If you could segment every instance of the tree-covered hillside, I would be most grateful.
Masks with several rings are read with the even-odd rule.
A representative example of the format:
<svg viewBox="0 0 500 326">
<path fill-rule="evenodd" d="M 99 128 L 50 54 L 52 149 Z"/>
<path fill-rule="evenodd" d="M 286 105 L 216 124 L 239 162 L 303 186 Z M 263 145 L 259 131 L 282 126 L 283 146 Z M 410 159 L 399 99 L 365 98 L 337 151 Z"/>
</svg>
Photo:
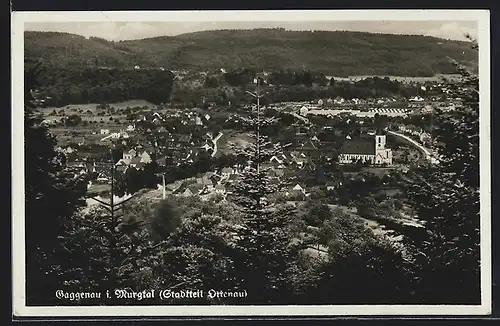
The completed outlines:
<svg viewBox="0 0 500 326">
<path fill-rule="evenodd" d="M 244 67 L 269 70 L 276 69 L 288 69 L 297 70 L 305 67 L 310 70 L 337 76 L 372 75 L 429 76 L 440 73 L 454 73 L 456 68 L 449 62 L 449 57 L 473 68 L 477 67 L 477 52 L 472 51 L 468 42 L 451 41 L 425 36 L 377 34 L 339 31 L 332 32 L 322 31 L 287 31 L 283 29 L 256 29 L 254 30 L 226 30 L 199 32 L 166 37 L 160 37 L 116 42 L 64 33 L 44 32 L 25 32 L 25 59 L 37 61 L 41 59 L 49 66 L 64 66 L 85 65 L 107 67 L 131 68 L 137 65 L 146 68 L 153 68 L 203 70 L 224 68 L 229 70 Z"/>
</svg>

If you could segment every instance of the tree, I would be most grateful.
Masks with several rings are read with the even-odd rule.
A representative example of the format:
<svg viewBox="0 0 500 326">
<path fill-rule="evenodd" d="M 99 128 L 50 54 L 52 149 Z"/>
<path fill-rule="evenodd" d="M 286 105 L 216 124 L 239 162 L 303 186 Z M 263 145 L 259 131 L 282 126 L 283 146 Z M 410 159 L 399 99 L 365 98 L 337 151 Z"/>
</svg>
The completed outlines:
<svg viewBox="0 0 500 326">
<path fill-rule="evenodd" d="M 246 124 L 254 127 L 253 142 L 242 149 L 235 148 L 236 152 L 249 160 L 241 179 L 235 186 L 235 200 L 241 207 L 242 219 L 236 243 L 235 268 L 236 278 L 240 289 L 253 289 L 244 302 L 251 304 L 261 304 L 265 303 L 280 304 L 293 302 L 294 286 L 293 281 L 299 267 L 299 262 L 301 243 L 290 231 L 288 220 L 293 211 L 288 208 L 271 203 L 270 195 L 275 194 L 279 188 L 261 165 L 283 149 L 279 144 L 273 144 L 265 137 L 260 134 L 260 127 L 270 124 L 275 123 L 276 119 L 271 118 L 261 119 L 258 111 L 256 119 L 251 117 L 245 120 Z"/>
<path fill-rule="evenodd" d="M 64 290 L 77 292 L 86 291 L 102 291 L 102 289 L 125 289 L 138 292 L 142 291 L 146 288 L 157 287 L 161 285 L 155 277 L 152 271 L 160 262 L 160 253 L 166 242 L 154 242 L 145 226 L 145 221 L 136 219 L 133 215 L 125 216 L 122 212 L 125 204 L 131 198 L 118 203 L 112 203 L 99 202 L 103 205 L 75 215 L 67 221 L 65 235 L 61 237 L 64 244 L 65 252 L 63 256 L 71 267 L 67 276 L 72 276 L 64 282 Z M 135 303 L 136 299 L 127 300 L 118 298 L 112 292 L 110 298 L 104 297 L 97 303 L 116 304 Z M 87 303 L 96 304 L 96 300 L 92 298 L 91 302 L 80 301 L 80 303 Z"/>
<path fill-rule="evenodd" d="M 85 179 L 76 178 L 66 170 L 64 156 L 54 151 L 55 139 L 35 116 L 37 111 L 34 102 L 36 101 L 31 92 L 39 86 L 37 79 L 41 73 L 40 64 L 25 71 L 25 113 L 24 117 L 25 141 L 25 196 L 26 278 L 27 304 L 54 304 L 55 300 L 53 292 L 61 286 L 61 270 L 65 264 L 62 254 L 63 250 L 59 236 L 64 233 L 64 225 L 65 219 L 72 215 L 78 208 L 84 205 L 84 196 L 86 189 Z M 41 225 L 45 226 L 43 232 L 39 229 Z"/>
<path fill-rule="evenodd" d="M 413 241 L 416 251 L 415 258 L 418 269 L 418 278 L 419 294 L 426 303 L 461 304 L 476 304 L 480 302 L 480 275 L 479 261 L 480 245 L 479 230 L 480 226 L 479 205 L 479 103 L 478 78 L 457 63 L 457 67 L 463 78 L 459 83 L 447 83 L 453 97 L 462 99 L 462 105 L 452 112 L 439 112 L 435 115 L 433 132 L 434 142 L 440 161 L 438 165 L 418 168 L 413 171 L 413 181 L 408 184 L 407 191 L 420 218 L 426 220 L 428 239 L 422 242 Z"/>
</svg>

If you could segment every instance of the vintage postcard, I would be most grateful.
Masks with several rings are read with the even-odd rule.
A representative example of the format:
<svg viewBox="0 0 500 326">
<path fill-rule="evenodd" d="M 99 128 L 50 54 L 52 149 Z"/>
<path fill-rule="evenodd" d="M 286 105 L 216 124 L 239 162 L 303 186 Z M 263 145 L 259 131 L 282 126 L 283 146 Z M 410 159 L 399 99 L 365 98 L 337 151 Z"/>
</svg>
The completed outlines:
<svg viewBox="0 0 500 326">
<path fill-rule="evenodd" d="M 375 11 L 345 11 L 14 12 L 12 16 L 13 114 L 12 152 L 13 314 L 20 317 L 135 316 L 274 316 L 485 315 L 491 312 L 490 168 L 490 32 L 488 11 L 409 10 Z"/>
</svg>

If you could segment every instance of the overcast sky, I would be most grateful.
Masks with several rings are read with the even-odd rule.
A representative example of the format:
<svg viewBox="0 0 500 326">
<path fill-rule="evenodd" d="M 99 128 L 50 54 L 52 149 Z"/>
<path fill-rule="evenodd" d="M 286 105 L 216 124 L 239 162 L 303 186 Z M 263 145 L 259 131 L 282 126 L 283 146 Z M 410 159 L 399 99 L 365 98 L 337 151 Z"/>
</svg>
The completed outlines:
<svg viewBox="0 0 500 326">
<path fill-rule="evenodd" d="M 219 29 L 238 29 L 271 28 L 280 27 L 291 30 L 323 30 L 330 31 L 341 30 L 396 34 L 409 34 L 424 35 L 455 40 L 465 40 L 464 34 L 468 33 L 477 39 L 477 21 L 350 21 L 272 22 L 253 22 L 249 21 L 241 22 L 191 22 L 80 22 L 25 23 L 25 30 L 34 31 L 52 31 L 72 33 L 88 37 L 94 36 L 116 41 L 161 36 L 170 36 L 192 32 Z"/>
</svg>

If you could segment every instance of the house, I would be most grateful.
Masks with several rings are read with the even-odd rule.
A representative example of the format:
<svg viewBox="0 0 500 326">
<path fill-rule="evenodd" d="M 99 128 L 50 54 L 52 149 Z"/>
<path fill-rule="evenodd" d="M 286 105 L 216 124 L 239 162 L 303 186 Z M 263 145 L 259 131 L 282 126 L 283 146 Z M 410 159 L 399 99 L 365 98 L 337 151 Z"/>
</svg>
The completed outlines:
<svg viewBox="0 0 500 326">
<path fill-rule="evenodd" d="M 108 129 L 101 129 L 100 132 L 101 135 L 108 135 L 110 132 L 110 130 Z"/>
<path fill-rule="evenodd" d="M 185 191 L 183 193 L 184 196 L 193 196 L 200 195 L 203 191 L 205 187 L 203 185 L 196 183 L 188 186 L 187 187 Z"/>
<path fill-rule="evenodd" d="M 118 161 L 115 165 L 116 167 L 123 166 L 128 166 L 130 164 L 131 160 L 132 159 L 123 159 L 123 158 L 119 160 Z"/>
<path fill-rule="evenodd" d="M 204 177 L 198 178 L 196 179 L 197 183 L 203 185 L 207 190 L 211 191 L 213 188 L 213 183 L 211 179 L 205 176 Z"/>
<path fill-rule="evenodd" d="M 232 174 L 233 176 L 234 171 L 233 169 L 229 167 L 226 167 L 221 170 L 221 175 L 225 178 L 227 178 L 231 176 Z"/>
<path fill-rule="evenodd" d="M 270 159 L 270 162 L 272 166 L 276 169 L 281 169 L 285 167 L 285 162 L 282 156 L 281 158 L 280 158 L 276 156 L 272 156 Z"/>
<path fill-rule="evenodd" d="M 297 191 L 303 193 L 305 193 L 305 188 L 303 188 L 300 184 L 296 184 L 292 189 L 292 191 Z"/>
<path fill-rule="evenodd" d="M 226 189 L 225 186 L 221 185 L 216 185 L 215 188 L 215 193 L 218 194 L 224 195 L 226 193 Z"/>
<path fill-rule="evenodd" d="M 159 165 L 157 166 L 163 167 L 167 165 L 167 158 L 164 156 L 156 160 L 156 163 Z"/>
<path fill-rule="evenodd" d="M 143 163 L 147 164 L 148 163 L 152 162 L 152 159 L 150 154 L 146 151 L 145 151 L 139 156 L 140 158 L 140 162 Z"/>
<path fill-rule="evenodd" d="M 126 131 L 131 132 L 135 131 L 135 126 L 133 125 L 128 125 L 126 129 Z"/>
<path fill-rule="evenodd" d="M 129 164 L 129 166 L 136 168 L 141 162 L 141 158 L 140 156 L 136 156 L 132 158 Z"/>
<path fill-rule="evenodd" d="M 302 106 L 299 111 L 299 114 L 302 116 L 306 116 L 308 112 L 308 108 L 306 106 Z"/>
<path fill-rule="evenodd" d="M 338 188 L 343 185 L 341 181 L 327 181 L 325 187 L 326 185 L 326 190 L 330 191 Z"/>
<path fill-rule="evenodd" d="M 118 172 L 123 173 L 125 173 L 128 168 L 128 165 L 118 165 L 115 170 Z"/>
<path fill-rule="evenodd" d="M 67 148 L 63 150 L 66 154 L 70 154 L 76 151 L 75 149 L 74 149 L 70 146 L 67 147 Z"/>
<path fill-rule="evenodd" d="M 358 162 L 374 164 L 378 165 L 383 164 L 392 165 L 392 149 L 385 149 L 386 141 L 386 135 L 377 135 L 371 139 L 347 139 L 344 143 L 338 158 L 339 158 L 339 163 L 344 164 L 348 164 Z"/>
<path fill-rule="evenodd" d="M 303 188 L 300 184 L 296 184 L 294 187 L 289 190 L 285 192 L 285 196 L 290 197 L 298 197 L 304 199 L 306 196 L 305 188 Z"/>
<path fill-rule="evenodd" d="M 137 156 L 137 152 L 133 149 L 131 149 L 127 152 L 124 152 L 123 155 L 123 160 L 130 160 L 135 157 Z"/>
<path fill-rule="evenodd" d="M 98 174 L 96 181 L 98 183 L 108 183 L 109 181 L 109 177 L 104 173 L 102 172 Z"/>
</svg>

